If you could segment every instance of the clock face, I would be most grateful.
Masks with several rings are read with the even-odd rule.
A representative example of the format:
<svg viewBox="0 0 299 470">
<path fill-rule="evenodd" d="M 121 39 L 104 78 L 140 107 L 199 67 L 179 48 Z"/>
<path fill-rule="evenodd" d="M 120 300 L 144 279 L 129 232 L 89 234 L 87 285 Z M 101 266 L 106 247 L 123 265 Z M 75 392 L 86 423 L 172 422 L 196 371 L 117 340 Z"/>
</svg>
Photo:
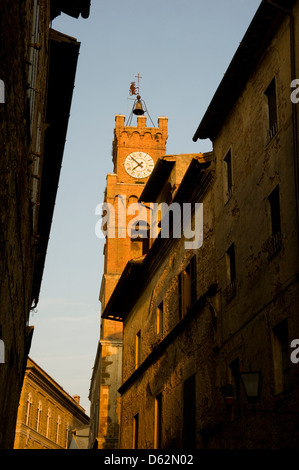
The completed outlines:
<svg viewBox="0 0 299 470">
<path fill-rule="evenodd" d="M 154 167 L 154 162 L 151 156 L 146 153 L 142 152 L 133 152 L 127 156 L 124 162 L 124 166 L 127 173 L 131 176 L 135 178 L 139 178 L 139 179 L 148 177 L 151 173 Z"/>
</svg>

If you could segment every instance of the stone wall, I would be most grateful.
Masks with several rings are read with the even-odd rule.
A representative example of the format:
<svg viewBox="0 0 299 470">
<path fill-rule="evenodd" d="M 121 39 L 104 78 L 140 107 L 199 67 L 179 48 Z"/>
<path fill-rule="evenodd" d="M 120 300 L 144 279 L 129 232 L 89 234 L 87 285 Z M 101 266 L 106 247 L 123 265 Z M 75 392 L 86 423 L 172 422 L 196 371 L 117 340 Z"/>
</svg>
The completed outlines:
<svg viewBox="0 0 299 470">
<path fill-rule="evenodd" d="M 213 356 L 210 351 L 216 344 L 216 338 L 211 319 L 210 307 L 205 306 L 192 309 L 180 318 L 179 313 L 178 276 L 195 254 L 197 267 L 196 288 L 198 298 L 204 297 L 216 278 L 214 259 L 214 210 L 213 193 L 209 192 L 203 200 L 204 242 L 200 250 L 185 250 L 184 239 L 174 239 L 167 254 L 160 258 L 160 267 L 149 276 L 139 297 L 124 323 L 123 382 L 121 389 L 122 401 L 122 412 L 120 442 L 120 448 L 133 448 L 133 417 L 139 414 L 139 426 L 138 447 L 142 448 L 153 449 L 155 445 L 155 398 L 162 393 L 162 425 L 161 442 L 162 448 L 182 448 L 183 407 L 182 398 L 184 381 L 197 373 L 198 392 L 197 396 L 198 410 L 198 422 L 200 418 L 200 402 L 208 400 L 212 403 L 211 393 L 213 370 Z M 135 357 L 136 349 L 136 334 L 140 332 L 141 353 L 139 366 L 136 367 Z M 161 331 L 157 332 L 157 308 L 163 301 L 163 318 Z M 175 167 L 168 180 L 172 180 L 176 171 Z M 178 156 L 179 168 L 181 167 L 180 156 Z M 133 373 L 136 378 L 130 382 Z M 210 302 L 216 302 L 214 296 Z M 187 161 L 191 162 L 186 154 Z"/>
<path fill-rule="evenodd" d="M 204 200 L 204 242 L 197 254 L 197 299 L 185 317 L 179 320 L 177 275 L 189 260 L 179 241 L 172 244 L 171 250 L 157 253 L 157 266 L 127 315 L 124 325 L 123 383 L 120 389 L 122 398 L 121 448 L 134 447 L 134 417 L 138 416 L 138 448 L 153 448 L 155 444 L 155 399 L 161 394 L 161 423 L 159 447 L 166 448 L 296 448 L 298 444 L 298 365 L 291 362 L 291 340 L 299 337 L 298 306 L 299 289 L 298 278 L 298 233 L 296 199 L 296 183 L 294 133 L 293 107 L 291 101 L 291 86 L 290 21 L 287 15 L 278 30 L 272 30 L 273 37 L 251 74 L 244 89 L 227 114 L 213 141 L 215 164 L 214 185 Z M 263 379 L 259 401 L 253 406 L 247 399 L 241 380 L 241 372 L 260 371 Z M 276 84 L 277 122 L 273 128 L 269 129 L 269 109 L 266 91 L 274 77 Z M 280 230 L 273 232 L 273 219 L 277 220 L 277 215 L 272 215 L 269 196 L 279 186 L 279 208 Z M 155 337 L 156 310 L 163 299 L 163 336 Z M 191 411 L 195 417 L 194 422 L 190 417 L 190 407 L 185 398 L 187 379 L 193 380 L 194 406 Z M 227 382 L 234 386 L 234 400 L 228 405 L 220 391 Z M 137 367 L 135 360 L 137 333 L 141 339 L 141 360 Z M 299 3 L 295 2 L 294 12 L 296 39 L 299 31 Z M 216 287 L 211 295 L 206 295 L 204 304 L 200 302 L 202 293 L 213 283 Z M 231 156 L 231 180 L 228 181 L 227 161 L 228 151 Z M 186 423 L 194 425 L 193 433 L 188 433 Z M 231 96 L 221 96 L 224 104 Z M 229 249 L 234 243 L 234 257 Z"/>
<path fill-rule="evenodd" d="M 0 415 L 2 425 L 0 431 L 0 448 L 12 447 L 17 409 L 26 362 L 31 332 L 27 324 L 29 317 L 34 259 L 34 213 L 37 209 L 38 188 L 36 186 L 39 176 L 40 155 L 37 151 L 42 143 L 45 118 L 45 91 L 47 83 L 48 40 L 50 16 L 49 9 L 49 2 L 41 2 L 39 13 L 36 1 L 12 2 L 4 0 L 1 4 L 0 27 L 0 76 L 5 84 L 5 103 L 0 105 L 0 214 L 0 333 L 5 345 L 5 364 L 0 364 Z M 34 28 L 39 21 L 39 43 L 35 44 Z"/>
</svg>

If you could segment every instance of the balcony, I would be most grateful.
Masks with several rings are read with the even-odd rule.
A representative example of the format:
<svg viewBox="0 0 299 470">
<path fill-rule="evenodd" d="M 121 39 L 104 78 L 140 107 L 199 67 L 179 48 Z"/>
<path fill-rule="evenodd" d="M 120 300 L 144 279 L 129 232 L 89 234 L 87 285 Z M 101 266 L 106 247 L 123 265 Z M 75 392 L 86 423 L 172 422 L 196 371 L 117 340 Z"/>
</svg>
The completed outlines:
<svg viewBox="0 0 299 470">
<path fill-rule="evenodd" d="M 235 297 L 236 293 L 236 281 L 234 280 L 232 280 L 224 290 L 223 293 L 223 295 L 227 303 L 229 302 Z"/>
<path fill-rule="evenodd" d="M 277 122 L 274 122 L 274 123 L 271 128 L 270 128 L 268 132 L 269 132 L 269 141 L 275 136 L 278 130 L 278 127 Z"/>
</svg>

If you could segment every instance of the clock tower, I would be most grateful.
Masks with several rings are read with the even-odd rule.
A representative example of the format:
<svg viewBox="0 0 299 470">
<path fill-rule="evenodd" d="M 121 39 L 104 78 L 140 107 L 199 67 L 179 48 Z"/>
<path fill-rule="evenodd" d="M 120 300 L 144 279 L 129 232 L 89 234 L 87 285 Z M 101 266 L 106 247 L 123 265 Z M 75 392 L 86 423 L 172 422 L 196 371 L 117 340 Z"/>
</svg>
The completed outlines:
<svg viewBox="0 0 299 470">
<path fill-rule="evenodd" d="M 137 126 L 126 126 L 124 115 L 116 115 L 115 122 L 114 137 L 112 147 L 113 173 L 108 174 L 104 202 L 111 204 L 114 208 L 115 218 L 114 237 L 106 236 L 104 251 L 104 270 L 100 293 L 101 309 L 102 313 L 128 261 L 146 253 L 144 246 L 139 240 L 131 238 L 126 226 L 120 227 L 120 223 L 126 225 L 128 221 L 120 222 L 119 212 L 121 207 L 125 206 L 125 210 L 133 203 L 137 203 L 147 181 L 151 174 L 158 159 L 165 155 L 167 136 L 168 117 L 162 117 L 158 118 L 158 127 L 147 127 L 147 117 L 143 115 L 137 116 Z M 98 351 L 92 381 L 94 381 L 95 371 L 98 370 L 98 394 L 99 403 L 97 408 L 98 417 L 93 418 L 98 421 L 98 428 L 94 437 L 97 442 L 97 448 L 118 448 L 118 433 L 121 405 L 118 390 L 121 384 L 122 362 L 122 323 L 115 320 L 101 319 L 101 332 Z"/>
<path fill-rule="evenodd" d="M 113 146 L 113 156 L 114 172 L 120 180 L 129 184 L 133 184 L 137 183 L 145 184 L 153 169 L 154 165 L 159 158 L 165 154 L 165 149 L 167 137 L 167 128 L 168 118 L 164 117 L 160 117 L 158 121 L 159 128 L 151 127 L 147 127 L 146 123 L 147 117 L 142 115 L 137 117 L 137 127 L 125 126 L 125 115 L 116 115 Z"/>
</svg>

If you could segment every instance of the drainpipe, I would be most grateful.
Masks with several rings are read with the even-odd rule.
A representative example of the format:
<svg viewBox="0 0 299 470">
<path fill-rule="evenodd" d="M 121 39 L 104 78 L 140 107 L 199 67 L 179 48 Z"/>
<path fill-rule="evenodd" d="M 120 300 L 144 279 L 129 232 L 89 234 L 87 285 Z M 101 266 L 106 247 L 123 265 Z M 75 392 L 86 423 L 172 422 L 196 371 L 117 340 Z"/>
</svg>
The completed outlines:
<svg viewBox="0 0 299 470">
<path fill-rule="evenodd" d="M 292 115 L 293 137 L 293 147 L 294 165 L 295 181 L 296 203 L 297 229 L 297 235 L 299 239 L 299 192 L 298 183 L 299 173 L 298 140 L 298 135 L 297 131 L 298 127 L 296 104 L 292 102 Z M 289 10 L 281 6 L 276 4 L 273 0 L 263 0 L 268 3 L 287 14 L 290 19 L 290 42 L 291 64 L 291 81 L 297 78 L 296 75 L 295 46 L 295 30 L 294 17 L 291 9 Z"/>
</svg>

